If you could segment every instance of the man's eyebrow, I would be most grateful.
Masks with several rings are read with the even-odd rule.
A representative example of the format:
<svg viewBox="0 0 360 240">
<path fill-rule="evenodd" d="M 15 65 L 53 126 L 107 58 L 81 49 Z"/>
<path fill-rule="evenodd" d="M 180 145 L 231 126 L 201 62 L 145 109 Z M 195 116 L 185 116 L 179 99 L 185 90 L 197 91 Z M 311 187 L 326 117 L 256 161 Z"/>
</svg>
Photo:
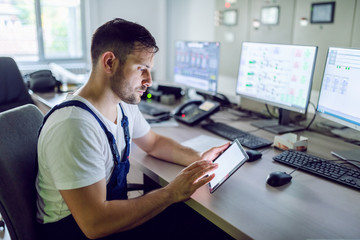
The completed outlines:
<svg viewBox="0 0 360 240">
<path fill-rule="evenodd" d="M 147 68 L 152 68 L 150 66 L 144 63 L 139 62 L 138 65 L 145 66 Z"/>
<path fill-rule="evenodd" d="M 148 61 L 150 61 L 146 58 L 138 57 L 136 58 L 135 59 L 135 64 L 142 65 L 140 66 L 145 66 L 147 68 L 151 68 L 151 66 L 150 66 Z"/>
</svg>

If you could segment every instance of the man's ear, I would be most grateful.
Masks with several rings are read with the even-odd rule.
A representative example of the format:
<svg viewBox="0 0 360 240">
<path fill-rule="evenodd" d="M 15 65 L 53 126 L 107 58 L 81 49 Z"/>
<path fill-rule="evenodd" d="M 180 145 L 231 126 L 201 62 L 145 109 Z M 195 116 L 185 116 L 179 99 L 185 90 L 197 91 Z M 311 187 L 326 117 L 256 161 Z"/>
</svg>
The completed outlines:
<svg viewBox="0 0 360 240">
<path fill-rule="evenodd" d="M 102 65 L 105 72 L 110 74 L 115 72 L 115 63 L 116 57 L 113 52 L 108 51 L 102 54 Z"/>
</svg>

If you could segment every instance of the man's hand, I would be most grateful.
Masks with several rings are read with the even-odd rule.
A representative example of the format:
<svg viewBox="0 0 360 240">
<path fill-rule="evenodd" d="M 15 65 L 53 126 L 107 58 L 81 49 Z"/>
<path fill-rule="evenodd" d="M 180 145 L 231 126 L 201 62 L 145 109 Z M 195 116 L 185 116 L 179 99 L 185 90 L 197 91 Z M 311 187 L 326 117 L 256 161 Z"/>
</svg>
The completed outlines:
<svg viewBox="0 0 360 240">
<path fill-rule="evenodd" d="M 204 176 L 209 172 L 217 168 L 217 164 L 215 164 L 210 160 L 200 160 L 193 163 L 184 169 L 178 174 L 176 178 L 165 187 L 169 192 L 171 196 L 174 203 L 184 201 L 190 198 L 190 197 L 198 188 L 207 183 L 213 179 L 215 175 L 213 174 L 209 176 Z"/>
<path fill-rule="evenodd" d="M 190 165 L 182 170 L 174 180 L 166 187 L 170 192 L 174 202 L 178 202 L 183 201 L 189 199 L 192 194 L 200 187 L 209 182 L 214 178 L 215 174 L 205 175 L 217 168 L 217 164 L 213 164 L 213 160 L 229 147 L 230 142 L 219 147 L 214 147 L 209 150 L 205 152 L 201 155 L 201 160 L 195 162 Z"/>
<path fill-rule="evenodd" d="M 201 159 L 204 160 L 209 160 L 213 161 L 215 159 L 222 153 L 230 146 L 230 142 L 227 143 L 223 145 L 218 147 L 214 147 L 210 149 L 203 153 L 202 152 Z"/>
</svg>

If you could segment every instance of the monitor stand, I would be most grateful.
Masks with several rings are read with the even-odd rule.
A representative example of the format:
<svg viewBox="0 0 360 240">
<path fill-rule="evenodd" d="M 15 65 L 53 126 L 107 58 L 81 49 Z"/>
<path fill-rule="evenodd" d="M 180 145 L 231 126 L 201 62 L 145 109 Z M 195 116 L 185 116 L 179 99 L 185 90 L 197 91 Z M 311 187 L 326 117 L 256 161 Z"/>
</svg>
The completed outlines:
<svg viewBox="0 0 360 240">
<path fill-rule="evenodd" d="M 279 120 L 273 120 L 275 119 L 269 120 L 264 120 L 256 121 L 250 124 L 256 127 L 260 128 L 272 133 L 278 134 L 282 134 L 292 132 L 301 131 L 305 129 L 305 127 L 297 125 L 290 123 L 290 111 L 283 109 L 279 108 Z"/>
<path fill-rule="evenodd" d="M 254 126 L 262 129 L 266 127 L 274 126 L 278 125 L 278 120 L 276 119 L 273 119 L 269 120 L 258 120 L 251 123 L 251 125 L 253 125 Z"/>
</svg>

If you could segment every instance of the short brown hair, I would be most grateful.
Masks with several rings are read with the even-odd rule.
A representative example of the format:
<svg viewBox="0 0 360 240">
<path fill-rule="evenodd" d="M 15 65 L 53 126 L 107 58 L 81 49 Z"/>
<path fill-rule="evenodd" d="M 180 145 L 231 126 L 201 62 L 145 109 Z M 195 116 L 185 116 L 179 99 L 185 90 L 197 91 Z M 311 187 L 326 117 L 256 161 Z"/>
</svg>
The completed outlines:
<svg viewBox="0 0 360 240">
<path fill-rule="evenodd" d="M 144 27 L 136 23 L 132 22 L 120 18 L 116 18 L 112 20 L 107 22 L 98 28 L 93 35 L 92 39 L 91 48 L 91 54 L 92 62 L 93 66 L 95 66 L 101 54 L 107 51 L 114 52 L 115 56 L 119 58 L 120 64 L 124 64 L 126 60 L 128 55 L 135 49 L 135 46 L 147 49 L 151 49 L 150 51 L 156 53 L 159 49 L 154 38 L 148 30 Z"/>
</svg>

